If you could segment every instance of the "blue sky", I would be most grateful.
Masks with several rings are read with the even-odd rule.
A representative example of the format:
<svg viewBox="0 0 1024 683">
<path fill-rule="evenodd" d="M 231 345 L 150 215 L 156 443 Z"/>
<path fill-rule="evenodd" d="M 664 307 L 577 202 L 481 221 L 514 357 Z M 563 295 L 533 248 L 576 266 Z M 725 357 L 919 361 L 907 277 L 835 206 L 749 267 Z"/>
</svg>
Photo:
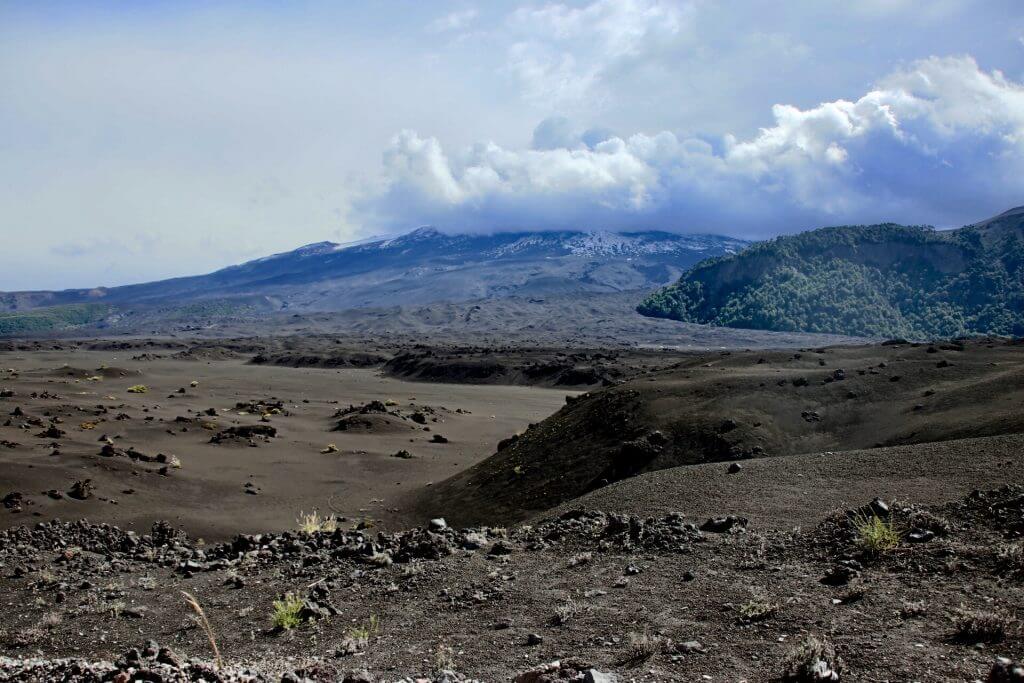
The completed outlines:
<svg viewBox="0 0 1024 683">
<path fill-rule="evenodd" d="M 889 220 L 951 227 L 1024 203 L 1024 12 L 1011 0 L 714 2 L 699 0 L 598 0 L 578 3 L 356 2 L 226 3 L 0 2 L 0 290 L 112 285 L 201 272 L 319 240 L 343 241 L 431 224 L 448 231 L 568 228 L 595 229 L 650 228 L 761 237 L 825 225 Z"/>
</svg>

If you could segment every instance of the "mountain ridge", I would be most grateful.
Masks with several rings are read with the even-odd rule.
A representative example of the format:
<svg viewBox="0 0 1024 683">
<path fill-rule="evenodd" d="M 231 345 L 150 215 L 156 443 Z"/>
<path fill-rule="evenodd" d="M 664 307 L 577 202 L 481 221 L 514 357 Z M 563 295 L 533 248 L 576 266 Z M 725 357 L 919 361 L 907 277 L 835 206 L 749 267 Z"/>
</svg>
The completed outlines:
<svg viewBox="0 0 1024 683">
<path fill-rule="evenodd" d="M 400 303 L 413 305 L 517 296 L 538 296 L 647 290 L 671 282 L 688 267 L 706 257 L 735 252 L 749 246 L 747 241 L 713 235 L 681 235 L 658 231 L 608 232 L 604 231 L 512 232 L 489 234 L 448 234 L 428 225 L 404 234 L 345 244 L 322 241 L 223 268 L 207 274 L 120 286 L 54 291 L 0 292 L 0 334 L 15 332 L 27 321 L 18 316 L 33 315 L 32 330 L 59 329 L 92 324 L 122 326 L 131 321 L 170 315 L 183 306 L 192 306 L 205 321 L 204 306 L 215 313 L 248 316 L 270 311 L 317 312 L 386 307 Z M 42 310 L 51 312 L 41 323 Z"/>
<path fill-rule="evenodd" d="M 823 332 L 857 336 L 930 338 L 977 334 L 1024 335 L 1024 207 L 1016 207 L 994 217 L 951 230 L 893 224 L 827 227 L 761 242 L 740 253 L 709 259 L 689 269 L 677 282 L 650 295 L 637 308 L 644 315 L 718 326 L 793 332 Z"/>
</svg>

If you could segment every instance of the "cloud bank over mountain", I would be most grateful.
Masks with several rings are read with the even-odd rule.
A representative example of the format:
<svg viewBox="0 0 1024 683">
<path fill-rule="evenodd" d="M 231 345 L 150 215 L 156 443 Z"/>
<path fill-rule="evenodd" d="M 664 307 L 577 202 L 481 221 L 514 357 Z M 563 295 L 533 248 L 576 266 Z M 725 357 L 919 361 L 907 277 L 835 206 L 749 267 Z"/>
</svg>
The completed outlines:
<svg viewBox="0 0 1024 683">
<path fill-rule="evenodd" d="M 534 131 L 532 149 L 513 149 L 486 141 L 458 150 L 446 150 L 438 139 L 409 129 L 396 134 L 383 156 L 386 190 L 356 205 L 361 217 L 385 226 L 431 223 L 452 230 L 583 227 L 723 231 L 742 236 L 764 236 L 842 221 L 911 220 L 943 224 L 973 205 L 1010 206 L 1024 201 L 1024 86 L 997 71 L 985 71 L 969 56 L 920 59 L 883 77 L 869 91 L 853 99 L 839 99 L 806 109 L 779 103 L 771 109 L 773 124 L 745 140 L 729 134 L 717 139 L 668 131 L 622 135 L 574 128 L 568 118 L 545 119 Z"/>
<path fill-rule="evenodd" d="M 1024 79 L 1024 19 L 1019 0 L 710 2 L 705 0 L 522 0 L 362 3 L 244 3 L 233 0 L 176 3 L 38 2 L 0 5 L 0 290 L 99 286 L 203 272 L 307 243 L 403 232 L 430 222 L 447 231 L 552 228 L 659 228 L 754 237 L 836 223 L 888 220 L 957 225 L 1024 202 L 1024 174 L 1020 174 L 1020 84 Z"/>
</svg>

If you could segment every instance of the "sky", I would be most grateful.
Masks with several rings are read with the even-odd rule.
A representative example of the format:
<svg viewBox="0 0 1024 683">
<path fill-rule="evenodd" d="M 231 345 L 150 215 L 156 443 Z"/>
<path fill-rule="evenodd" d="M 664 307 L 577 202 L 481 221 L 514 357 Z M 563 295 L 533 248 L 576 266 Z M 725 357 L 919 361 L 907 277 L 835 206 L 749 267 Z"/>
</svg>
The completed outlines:
<svg viewBox="0 0 1024 683">
<path fill-rule="evenodd" d="M 1019 0 L 786 0 L 614 0 L 571 2 L 217 2 L 18 2 L 0 0 L 0 291 L 108 286 L 204 272 L 321 240 L 342 242 L 433 225 L 447 232 L 556 229 L 706 232 L 756 239 L 829 225 L 891 221 L 951 228 L 1024 204 L 1024 17 Z"/>
</svg>

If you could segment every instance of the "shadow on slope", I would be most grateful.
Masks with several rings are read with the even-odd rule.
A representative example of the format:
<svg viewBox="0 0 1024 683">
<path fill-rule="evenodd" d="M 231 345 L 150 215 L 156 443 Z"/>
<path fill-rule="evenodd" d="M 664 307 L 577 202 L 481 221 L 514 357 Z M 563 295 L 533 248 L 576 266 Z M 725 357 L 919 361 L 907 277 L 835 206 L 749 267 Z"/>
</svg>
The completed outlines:
<svg viewBox="0 0 1024 683">
<path fill-rule="evenodd" d="M 980 340 L 962 343 L 904 344 L 824 348 L 816 350 L 699 354 L 675 366 L 637 377 L 620 385 L 567 400 L 567 405 L 553 416 L 500 444 L 497 453 L 481 463 L 431 488 L 416 504 L 424 514 L 441 514 L 458 523 L 510 523 L 612 483 L 645 472 L 709 462 L 871 448 L 1024 432 L 1024 343 Z"/>
</svg>

